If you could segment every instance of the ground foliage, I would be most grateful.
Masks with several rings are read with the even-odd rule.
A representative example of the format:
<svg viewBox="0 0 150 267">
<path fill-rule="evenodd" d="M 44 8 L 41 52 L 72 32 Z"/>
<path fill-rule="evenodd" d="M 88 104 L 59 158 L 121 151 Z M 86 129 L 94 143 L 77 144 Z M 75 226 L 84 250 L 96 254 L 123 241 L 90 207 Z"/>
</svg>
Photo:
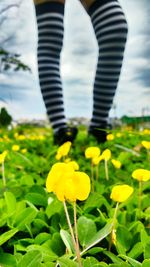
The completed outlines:
<svg viewBox="0 0 150 267">
<path fill-rule="evenodd" d="M 52 133 L 50 129 L 27 126 L 19 126 L 14 129 L 9 130 L 1 130 L 0 135 L 0 153 L 6 150 L 8 151 L 5 161 L 5 166 L 6 188 L 3 187 L 2 176 L 2 171 L 1 169 L 0 191 L 0 266 L 5 267 L 53 267 L 57 266 L 66 267 L 75 267 L 79 265 L 76 261 L 68 227 L 62 204 L 52 193 L 47 193 L 45 189 L 45 180 L 52 165 L 57 162 L 55 157 L 58 147 L 53 144 Z M 150 229 L 150 196 L 149 198 L 150 181 L 142 183 L 142 211 L 139 211 L 138 204 L 138 182 L 131 177 L 132 172 L 138 168 L 149 169 L 149 162 L 147 150 L 141 145 L 141 141 L 150 139 L 149 130 L 140 131 L 129 129 L 118 129 L 113 131 L 114 139 L 100 145 L 98 145 L 94 139 L 87 137 L 85 128 L 81 126 L 78 136 L 72 147 L 69 156 L 72 160 L 76 160 L 80 166 L 80 170 L 86 172 L 90 177 L 91 173 L 91 168 L 90 161 L 84 157 L 85 149 L 90 146 L 99 146 L 102 151 L 107 148 L 111 150 L 112 157 L 119 160 L 122 164 L 121 168 L 116 169 L 110 161 L 108 162 L 109 174 L 109 180 L 105 180 L 105 174 L 104 163 L 100 161 L 98 173 L 98 179 L 94 181 L 95 192 L 91 192 L 89 197 L 86 201 L 77 203 L 78 229 L 81 255 L 83 267 L 150 267 L 150 239 L 149 235 Z M 116 241 L 110 246 L 110 236 L 113 213 L 114 215 L 115 203 L 110 198 L 111 188 L 117 184 L 127 184 L 134 187 L 134 192 L 128 200 L 120 204 L 116 224 Z M 69 213 L 73 222 L 73 213 L 72 204 L 68 203 Z M 14 145 L 19 147 L 14 149 Z"/>
</svg>

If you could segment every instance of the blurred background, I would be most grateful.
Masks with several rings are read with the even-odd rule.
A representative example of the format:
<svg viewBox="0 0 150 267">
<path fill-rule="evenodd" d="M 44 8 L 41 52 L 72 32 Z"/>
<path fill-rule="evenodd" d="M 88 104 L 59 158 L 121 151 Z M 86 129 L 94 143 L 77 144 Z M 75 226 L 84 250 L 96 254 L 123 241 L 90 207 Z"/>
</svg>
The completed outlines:
<svg viewBox="0 0 150 267">
<path fill-rule="evenodd" d="M 36 50 L 37 46 L 37 32 L 34 7 L 32 0 L 0 0 L 0 98 L 0 107 L 6 107 L 15 120 L 28 119 L 33 119 L 40 120 L 46 118 L 46 113 L 39 86 L 37 70 Z M 64 48 L 62 54 L 62 63 L 61 68 L 64 90 L 64 97 L 67 117 L 83 117 L 90 118 L 92 111 L 92 87 L 94 79 L 97 57 L 97 45 L 90 19 L 82 6 L 78 0 L 67 0 L 65 10 L 65 31 Z M 119 0 L 125 12 L 129 27 L 129 33 L 122 73 L 112 109 L 109 117 L 136 116 L 150 115 L 150 19 L 150 0 Z M 27 70 L 29 66 L 31 71 Z"/>
</svg>

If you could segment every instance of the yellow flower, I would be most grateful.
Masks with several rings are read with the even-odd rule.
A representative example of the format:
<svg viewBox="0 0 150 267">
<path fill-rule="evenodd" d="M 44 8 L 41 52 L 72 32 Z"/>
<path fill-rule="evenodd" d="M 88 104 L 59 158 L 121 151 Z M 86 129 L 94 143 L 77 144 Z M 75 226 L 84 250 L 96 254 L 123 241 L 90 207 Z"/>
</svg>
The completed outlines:
<svg viewBox="0 0 150 267">
<path fill-rule="evenodd" d="M 114 186 L 111 193 L 110 198 L 114 200 L 115 201 L 119 202 L 123 202 L 127 200 L 131 195 L 133 192 L 133 188 L 131 186 L 127 185 L 116 185 L 118 186 Z"/>
<path fill-rule="evenodd" d="M 140 181 L 148 181 L 150 178 L 150 171 L 145 169 L 137 169 L 132 172 L 132 177 L 137 180 Z"/>
<path fill-rule="evenodd" d="M 118 132 L 116 133 L 116 137 L 120 138 L 122 135 L 122 133 Z"/>
<path fill-rule="evenodd" d="M 12 148 L 12 150 L 16 152 L 17 151 L 19 151 L 20 147 L 19 145 L 13 145 Z"/>
<path fill-rule="evenodd" d="M 36 137 L 34 136 L 29 136 L 29 140 L 35 141 L 36 139 Z"/>
<path fill-rule="evenodd" d="M 83 172 L 75 172 L 72 166 L 66 163 L 57 163 L 52 166 L 52 167 L 48 175 L 46 182 L 46 187 L 48 192 L 54 192 L 59 200 L 61 201 L 70 200 L 68 201 L 84 200 L 87 198 L 90 192 L 90 187 L 91 189 L 90 183 L 90 179 L 88 175 Z"/>
<path fill-rule="evenodd" d="M 5 141 L 9 142 L 10 140 L 8 136 L 6 135 L 4 135 L 3 138 Z"/>
<path fill-rule="evenodd" d="M 15 138 L 21 141 L 26 139 L 27 138 L 23 135 L 19 135 Z"/>
<path fill-rule="evenodd" d="M 15 132 L 14 134 L 14 138 L 17 138 L 19 136 L 18 132 Z"/>
<path fill-rule="evenodd" d="M 111 158 L 111 151 L 109 149 L 105 149 L 102 154 L 103 159 L 107 161 Z"/>
<path fill-rule="evenodd" d="M 66 163 L 71 166 L 72 166 L 73 169 L 77 171 L 78 169 L 79 171 L 79 166 L 77 162 L 75 161 L 70 161 Z"/>
<path fill-rule="evenodd" d="M 144 129 L 142 133 L 142 134 L 147 135 L 149 135 L 150 133 L 150 129 Z"/>
<path fill-rule="evenodd" d="M 56 159 L 59 160 L 63 157 L 67 156 L 70 150 L 71 146 L 71 142 L 69 141 L 66 142 L 58 148 L 57 152 Z"/>
<path fill-rule="evenodd" d="M 111 141 L 115 139 L 113 138 L 115 138 L 113 134 L 108 134 L 106 137 L 107 141 Z"/>
<path fill-rule="evenodd" d="M 65 158 L 64 161 L 65 163 L 69 163 L 71 160 L 71 158 Z"/>
<path fill-rule="evenodd" d="M 21 150 L 21 153 L 25 154 L 27 151 L 27 149 L 25 148 Z"/>
<path fill-rule="evenodd" d="M 103 161 L 103 158 L 100 154 L 100 156 L 92 158 L 92 161 L 93 165 L 98 165 L 99 164 L 102 159 Z"/>
<path fill-rule="evenodd" d="M 100 154 L 100 149 L 97 147 L 88 147 L 85 151 L 85 156 L 87 159 L 92 158 L 98 157 Z"/>
<path fill-rule="evenodd" d="M 4 151 L 4 152 L 0 154 L 0 163 L 2 164 L 4 162 L 5 158 L 8 153 L 8 151 Z"/>
<path fill-rule="evenodd" d="M 111 161 L 114 166 L 116 169 L 120 169 L 121 167 L 121 162 L 118 160 L 112 159 Z"/>
<path fill-rule="evenodd" d="M 141 142 L 144 147 L 149 150 L 150 148 L 150 141 L 143 141 Z"/>
<path fill-rule="evenodd" d="M 43 140 L 45 140 L 45 136 L 43 135 L 39 135 L 38 139 L 42 141 Z"/>
</svg>

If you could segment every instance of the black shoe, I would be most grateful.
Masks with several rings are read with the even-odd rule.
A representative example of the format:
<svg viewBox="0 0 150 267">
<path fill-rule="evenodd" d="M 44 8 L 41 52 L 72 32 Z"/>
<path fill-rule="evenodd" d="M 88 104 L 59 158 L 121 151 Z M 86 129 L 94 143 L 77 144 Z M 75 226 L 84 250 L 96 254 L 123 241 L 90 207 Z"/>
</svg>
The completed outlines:
<svg viewBox="0 0 150 267">
<path fill-rule="evenodd" d="M 61 145 L 66 142 L 68 141 L 73 142 L 76 137 L 78 131 L 76 127 L 68 127 L 66 128 L 60 128 L 54 135 L 54 144 Z"/>
<path fill-rule="evenodd" d="M 88 133 L 90 135 L 94 136 L 96 139 L 98 143 L 104 143 L 106 141 L 106 137 L 108 133 L 111 128 L 111 126 L 107 124 L 103 124 L 105 125 L 101 125 L 100 127 L 90 127 Z"/>
</svg>

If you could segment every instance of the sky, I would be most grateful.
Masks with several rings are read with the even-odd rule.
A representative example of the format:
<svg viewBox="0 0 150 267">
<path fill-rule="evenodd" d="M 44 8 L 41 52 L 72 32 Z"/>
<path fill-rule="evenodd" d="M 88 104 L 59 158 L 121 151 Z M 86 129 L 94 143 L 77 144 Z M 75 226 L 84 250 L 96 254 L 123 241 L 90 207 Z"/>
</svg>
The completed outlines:
<svg viewBox="0 0 150 267">
<path fill-rule="evenodd" d="M 2 99 L 0 106 L 6 106 L 15 119 L 25 118 L 30 119 L 44 119 L 46 112 L 39 87 L 36 56 L 37 40 L 37 32 L 34 7 L 32 0 L 23 1 L 19 9 L 14 8 L 9 11 L 8 16 L 9 19 L 3 23 L 3 29 L 0 33 L 0 45 L 5 38 L 11 35 L 12 37 L 9 41 L 4 43 L 5 48 L 21 55 L 20 59 L 31 68 L 32 72 L 0 73 L 0 99 Z M 61 61 L 61 71 L 63 83 L 65 107 L 67 117 L 85 117 L 90 118 L 92 113 L 92 86 L 93 84 L 97 59 L 97 45 L 90 19 L 81 5 L 78 0 L 67 0 L 65 8 L 65 33 L 64 44 Z M 120 117 L 124 115 L 133 116 L 140 116 L 143 111 L 145 115 L 150 114 L 150 33 L 150 0 L 119 0 L 122 6 L 127 18 L 129 29 L 128 40 L 126 48 L 123 66 L 119 84 L 115 98 L 113 107 L 110 113 L 111 118 L 115 116 Z M 1 0 L 1 4 L 14 3 L 19 0 Z"/>
</svg>

